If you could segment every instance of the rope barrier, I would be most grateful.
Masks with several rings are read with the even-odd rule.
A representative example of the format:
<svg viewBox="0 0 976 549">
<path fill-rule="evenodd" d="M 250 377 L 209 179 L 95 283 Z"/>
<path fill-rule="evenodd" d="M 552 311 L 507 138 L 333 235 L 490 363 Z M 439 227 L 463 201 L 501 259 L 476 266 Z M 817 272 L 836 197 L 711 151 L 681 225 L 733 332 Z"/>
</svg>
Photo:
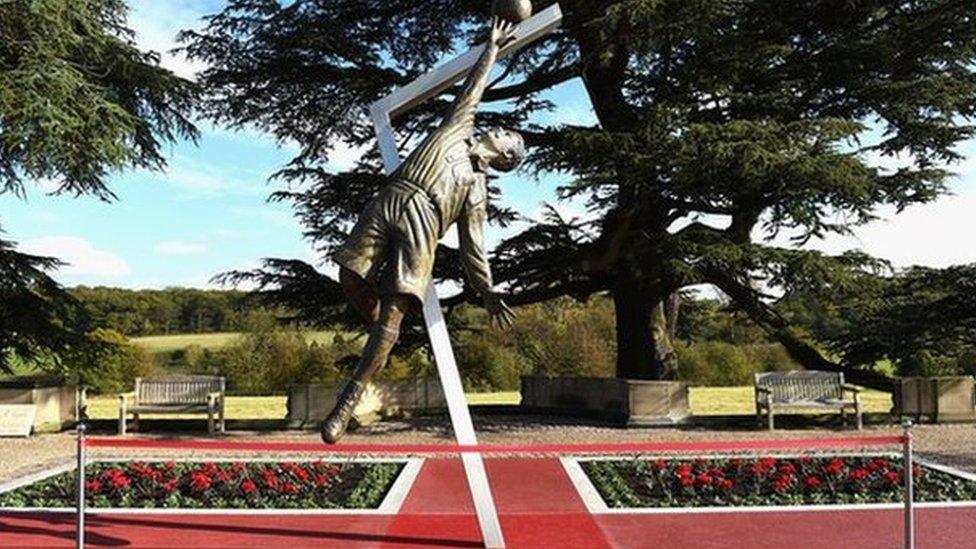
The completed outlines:
<svg viewBox="0 0 976 549">
<path fill-rule="evenodd" d="M 824 449 L 898 445 L 905 444 L 905 436 L 873 436 L 771 440 L 647 442 L 621 443 L 545 444 L 492 444 L 470 445 L 436 444 L 350 444 L 332 445 L 282 442 L 198 440 L 190 441 L 153 439 L 87 438 L 86 445 L 90 448 L 155 449 L 169 449 L 246 452 L 283 452 L 337 454 L 433 454 L 490 453 L 520 454 L 553 453 L 565 454 L 578 453 L 594 454 L 716 452 L 759 450 L 819 450 Z"/>
</svg>

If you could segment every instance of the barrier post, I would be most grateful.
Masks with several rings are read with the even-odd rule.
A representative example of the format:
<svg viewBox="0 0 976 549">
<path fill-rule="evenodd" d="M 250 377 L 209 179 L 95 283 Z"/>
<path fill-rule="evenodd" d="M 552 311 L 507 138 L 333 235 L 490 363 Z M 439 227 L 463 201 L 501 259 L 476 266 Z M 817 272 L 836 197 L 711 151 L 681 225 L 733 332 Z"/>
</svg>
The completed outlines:
<svg viewBox="0 0 976 549">
<path fill-rule="evenodd" d="M 76 541 L 76 549 L 84 549 L 85 543 L 85 496 L 86 474 L 85 436 L 86 426 L 83 422 L 79 421 L 76 426 L 77 442 L 77 484 L 76 488 L 77 496 Z"/>
<path fill-rule="evenodd" d="M 914 481 L 913 446 L 912 421 L 905 417 L 902 422 L 903 431 L 904 487 L 904 549 L 915 549 L 915 524 L 914 501 Z"/>
</svg>

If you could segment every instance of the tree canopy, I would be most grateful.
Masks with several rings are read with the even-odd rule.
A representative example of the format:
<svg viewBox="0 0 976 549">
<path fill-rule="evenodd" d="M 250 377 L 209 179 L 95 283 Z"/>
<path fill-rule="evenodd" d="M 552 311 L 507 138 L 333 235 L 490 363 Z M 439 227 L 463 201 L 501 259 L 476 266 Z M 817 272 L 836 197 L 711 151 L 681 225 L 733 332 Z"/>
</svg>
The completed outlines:
<svg viewBox="0 0 976 549">
<path fill-rule="evenodd" d="M 135 45 L 132 32 L 126 25 L 127 8 L 123 0 L 7 0 L 0 2 L 0 193 L 24 194 L 27 182 L 41 183 L 47 191 L 92 196 L 107 200 L 114 197 L 105 180 L 111 172 L 126 168 L 160 168 L 165 163 L 160 151 L 163 142 L 196 137 L 198 132 L 188 117 L 196 95 L 196 85 L 159 66 L 158 54 L 140 51 Z M 11 242 L 0 239 L 0 350 L 25 353 L 62 348 L 69 325 L 63 313 L 71 306 L 66 294 L 48 274 L 58 266 L 57 260 L 18 253 Z M 7 364 L 0 358 L 0 369 Z"/>
<path fill-rule="evenodd" d="M 777 236 L 790 235 L 797 244 L 832 233 L 845 233 L 873 219 L 878 206 L 905 208 L 935 199 L 945 191 L 948 164 L 960 158 L 953 146 L 974 134 L 970 120 L 976 108 L 976 3 L 972 0 L 562 0 L 563 27 L 507 61 L 484 99 L 506 105 L 481 113 L 479 125 L 502 124 L 522 130 L 532 153 L 525 171 L 566 175 L 557 197 L 586 200 L 592 221 L 567 220 L 551 212 L 494 249 L 495 279 L 509 289 L 514 303 L 530 303 L 563 295 L 581 299 L 602 291 L 612 295 L 617 322 L 618 376 L 651 379 L 673 376 L 676 363 L 672 328 L 677 292 L 693 284 L 713 284 L 808 367 L 840 369 L 775 309 L 775 298 L 810 287 L 850 289 L 880 268 L 878 262 L 860 253 L 837 257 L 773 243 Z M 336 174 L 325 166 L 337 144 L 371 145 L 374 135 L 365 115 L 368 104 L 420 75 L 446 56 L 484 37 L 490 2 L 444 0 L 295 0 L 233 0 L 200 31 L 183 34 L 188 54 L 209 66 L 200 77 L 206 93 L 204 112 L 214 120 L 234 126 L 253 125 L 301 146 L 301 152 L 278 176 L 294 186 L 274 198 L 292 201 L 309 237 L 324 255 L 340 243 L 365 203 L 384 182 L 375 150 L 370 150 L 353 170 Z M 273 296 L 317 292 L 340 304 L 335 285 L 312 267 L 278 261 L 252 273 Z M 599 120 L 595 126 L 541 125 L 533 115 L 553 107 L 543 93 L 552 86 L 578 78 Z M 402 144 L 431 129 L 453 89 L 396 123 Z M 453 254 L 447 251 L 435 274 L 442 279 L 462 279 Z M 848 370 L 853 380 L 878 386 L 885 380 L 865 370 Z M 874 160 L 897 155 L 909 159 L 907 167 L 880 168 Z M 496 208 L 490 218 L 499 224 L 512 221 L 514 213 Z M 467 290 L 450 303 L 473 298 Z"/>
</svg>

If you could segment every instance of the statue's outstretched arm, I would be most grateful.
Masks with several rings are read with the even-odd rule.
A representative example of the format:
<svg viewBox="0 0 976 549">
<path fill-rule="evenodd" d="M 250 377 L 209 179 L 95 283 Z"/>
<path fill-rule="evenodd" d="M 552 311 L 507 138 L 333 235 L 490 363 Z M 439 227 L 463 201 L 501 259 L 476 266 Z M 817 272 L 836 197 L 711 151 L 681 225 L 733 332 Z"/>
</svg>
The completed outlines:
<svg viewBox="0 0 976 549">
<path fill-rule="evenodd" d="M 443 127 L 464 125 L 473 126 L 475 114 L 483 96 L 491 72 L 501 48 L 514 39 L 515 26 L 508 21 L 496 17 L 493 21 L 490 38 L 483 52 L 469 74 L 462 89 L 446 115 L 441 125 Z"/>
</svg>

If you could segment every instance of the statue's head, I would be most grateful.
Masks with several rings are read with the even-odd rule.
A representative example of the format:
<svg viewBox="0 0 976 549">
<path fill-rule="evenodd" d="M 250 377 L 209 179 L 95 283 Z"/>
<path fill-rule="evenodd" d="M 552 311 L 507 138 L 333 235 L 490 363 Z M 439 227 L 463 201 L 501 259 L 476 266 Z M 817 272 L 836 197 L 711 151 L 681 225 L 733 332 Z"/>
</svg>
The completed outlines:
<svg viewBox="0 0 976 549">
<path fill-rule="evenodd" d="M 526 157 L 526 151 L 523 138 L 519 133 L 498 127 L 492 127 L 478 138 L 475 154 L 487 162 L 490 167 L 498 171 L 505 172 L 512 171 L 519 167 Z"/>
</svg>

